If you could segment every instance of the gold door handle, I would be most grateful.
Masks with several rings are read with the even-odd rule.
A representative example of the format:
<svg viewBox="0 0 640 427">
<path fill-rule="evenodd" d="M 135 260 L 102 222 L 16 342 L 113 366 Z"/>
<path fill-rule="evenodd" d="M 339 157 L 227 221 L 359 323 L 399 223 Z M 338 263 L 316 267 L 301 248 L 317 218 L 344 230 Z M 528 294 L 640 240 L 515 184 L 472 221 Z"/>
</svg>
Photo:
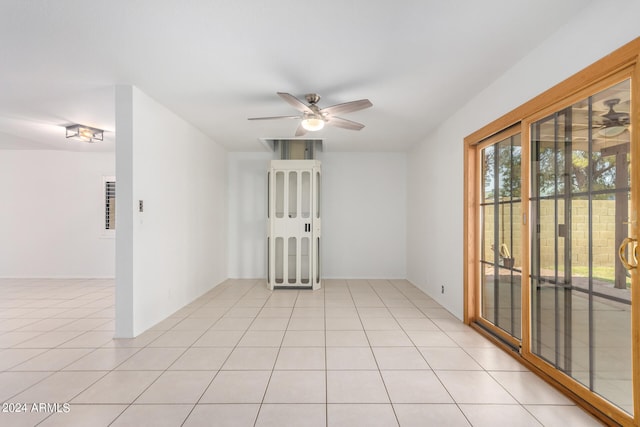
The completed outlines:
<svg viewBox="0 0 640 427">
<path fill-rule="evenodd" d="M 638 246 L 634 248 L 633 254 L 635 265 L 630 264 L 626 258 L 625 253 L 628 245 L 637 241 L 632 238 L 626 237 L 622 242 L 619 248 L 618 254 L 619 258 L 623 265 L 627 270 L 631 270 L 637 268 Z"/>
</svg>

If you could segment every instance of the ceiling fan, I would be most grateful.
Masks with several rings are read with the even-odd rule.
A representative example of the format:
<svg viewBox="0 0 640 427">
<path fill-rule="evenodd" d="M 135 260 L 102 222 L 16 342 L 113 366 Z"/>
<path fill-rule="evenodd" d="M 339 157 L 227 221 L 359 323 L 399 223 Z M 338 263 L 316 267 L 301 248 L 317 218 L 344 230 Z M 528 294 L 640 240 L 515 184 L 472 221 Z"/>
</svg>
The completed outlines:
<svg viewBox="0 0 640 427">
<path fill-rule="evenodd" d="M 324 108 L 320 108 L 317 104 L 321 97 L 315 93 L 306 94 L 305 97 L 307 104 L 289 93 L 277 92 L 280 97 L 303 114 L 291 116 L 255 117 L 248 120 L 294 119 L 302 119 L 296 131 L 295 136 L 300 136 L 304 135 L 309 131 L 316 131 L 322 129 L 325 124 L 345 129 L 354 130 L 359 130 L 365 127 L 363 124 L 339 117 L 337 115 L 356 111 L 371 107 L 372 103 L 368 99 L 364 99 L 338 104 Z"/>
<path fill-rule="evenodd" d="M 616 112 L 613 107 L 620 103 L 620 99 L 615 98 L 603 101 L 604 105 L 610 109 L 607 113 L 600 115 L 602 121 L 600 128 L 597 132 L 601 135 L 607 137 L 612 137 L 620 135 L 621 133 L 625 131 L 630 123 L 630 115 L 626 112 Z"/>
</svg>

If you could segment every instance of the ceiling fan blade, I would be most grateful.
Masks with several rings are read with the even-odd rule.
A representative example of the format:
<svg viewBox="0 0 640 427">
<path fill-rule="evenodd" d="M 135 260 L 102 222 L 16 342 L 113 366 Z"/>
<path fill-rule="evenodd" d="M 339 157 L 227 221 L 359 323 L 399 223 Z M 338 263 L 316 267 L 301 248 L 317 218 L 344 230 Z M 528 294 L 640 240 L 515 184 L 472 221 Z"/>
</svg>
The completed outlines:
<svg viewBox="0 0 640 427">
<path fill-rule="evenodd" d="M 307 130 L 300 124 L 296 130 L 295 134 L 296 138 L 298 136 L 302 136 L 306 134 L 307 132 Z"/>
<path fill-rule="evenodd" d="M 260 117 L 248 118 L 248 120 L 263 120 L 282 119 L 300 119 L 303 117 L 299 116 L 273 116 L 271 117 Z"/>
<path fill-rule="evenodd" d="M 345 119 L 333 116 L 326 119 L 326 124 L 333 126 L 351 130 L 360 130 L 365 127 L 363 124 L 352 121 Z"/>
<path fill-rule="evenodd" d="M 367 99 L 360 99 L 362 100 L 353 101 L 335 105 L 321 109 L 321 113 L 326 113 L 331 115 L 335 115 L 357 111 L 367 108 L 371 107 L 373 104 Z"/>
<path fill-rule="evenodd" d="M 280 92 L 276 92 L 280 97 L 288 103 L 301 112 L 313 113 L 315 112 L 311 109 L 304 103 L 300 100 L 294 96 L 288 93 Z"/>
</svg>

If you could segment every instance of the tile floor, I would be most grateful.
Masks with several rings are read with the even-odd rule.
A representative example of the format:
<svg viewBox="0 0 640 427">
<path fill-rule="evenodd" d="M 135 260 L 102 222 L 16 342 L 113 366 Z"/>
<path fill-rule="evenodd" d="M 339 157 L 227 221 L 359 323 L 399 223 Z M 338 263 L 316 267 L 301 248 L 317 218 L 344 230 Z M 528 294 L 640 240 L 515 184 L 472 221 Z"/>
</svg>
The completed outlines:
<svg viewBox="0 0 640 427">
<path fill-rule="evenodd" d="M 588 426 L 601 424 L 439 306 L 436 302 L 405 280 L 326 280 L 321 291 L 280 290 L 269 293 L 262 280 L 228 280 L 133 340 L 112 339 L 114 324 L 114 282 L 107 280 L 5 280 L 0 280 L 0 399 L 3 403 L 0 426 L 313 426 L 536 426 Z M 41 407 L 32 403 L 60 404 Z"/>
</svg>

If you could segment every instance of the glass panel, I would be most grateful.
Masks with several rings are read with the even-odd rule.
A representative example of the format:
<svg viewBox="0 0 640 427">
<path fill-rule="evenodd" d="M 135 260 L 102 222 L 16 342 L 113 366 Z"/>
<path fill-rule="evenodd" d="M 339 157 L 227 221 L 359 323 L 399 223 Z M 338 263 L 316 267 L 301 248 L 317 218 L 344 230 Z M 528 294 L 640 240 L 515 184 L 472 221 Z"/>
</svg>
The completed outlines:
<svg viewBox="0 0 640 427">
<path fill-rule="evenodd" d="M 520 260 L 521 244 L 520 219 L 522 214 L 520 197 L 521 191 L 520 171 L 521 167 L 521 144 L 520 135 L 516 134 L 482 150 L 482 204 L 480 208 L 482 225 L 481 260 L 482 266 L 481 279 L 482 317 L 519 340 L 521 336 L 521 287 Z"/>
<path fill-rule="evenodd" d="M 532 343 L 533 352 L 586 387 L 632 414 L 631 309 L 630 282 L 627 272 L 617 258 L 617 248 L 629 233 L 630 163 L 629 153 L 630 135 L 628 126 L 630 90 L 630 81 L 625 81 L 576 103 L 532 125 L 532 219 L 531 223 Z"/>
<path fill-rule="evenodd" d="M 297 279 L 296 269 L 297 267 L 297 239 L 294 237 L 290 237 L 288 240 L 288 283 L 292 284 L 296 283 Z"/>
<path fill-rule="evenodd" d="M 284 218 L 284 197 L 285 193 L 284 188 L 284 172 L 278 171 L 276 174 L 275 192 L 276 206 L 275 205 L 276 211 L 276 218 Z"/>
<path fill-rule="evenodd" d="M 284 270 L 284 243 L 282 237 L 276 237 L 275 242 L 275 283 L 282 284 L 284 280 L 283 278 Z"/>
<path fill-rule="evenodd" d="M 301 239 L 301 283 L 308 284 L 310 280 L 310 240 L 307 236 Z"/>
<path fill-rule="evenodd" d="M 288 174 L 288 191 L 289 195 L 288 200 L 289 207 L 288 212 L 288 217 L 293 218 L 297 217 L 298 189 L 298 173 L 295 171 L 290 171 Z"/>
<path fill-rule="evenodd" d="M 494 162 L 495 164 L 494 155 L 494 146 L 490 146 L 482 150 L 482 156 L 483 192 L 483 196 L 482 198 L 484 202 L 489 202 L 493 201 L 495 195 L 494 168 Z"/>
<path fill-rule="evenodd" d="M 301 184 L 301 216 L 304 218 L 309 218 L 311 214 L 311 173 L 307 171 L 303 171 L 301 174 L 302 183 Z"/>
</svg>

